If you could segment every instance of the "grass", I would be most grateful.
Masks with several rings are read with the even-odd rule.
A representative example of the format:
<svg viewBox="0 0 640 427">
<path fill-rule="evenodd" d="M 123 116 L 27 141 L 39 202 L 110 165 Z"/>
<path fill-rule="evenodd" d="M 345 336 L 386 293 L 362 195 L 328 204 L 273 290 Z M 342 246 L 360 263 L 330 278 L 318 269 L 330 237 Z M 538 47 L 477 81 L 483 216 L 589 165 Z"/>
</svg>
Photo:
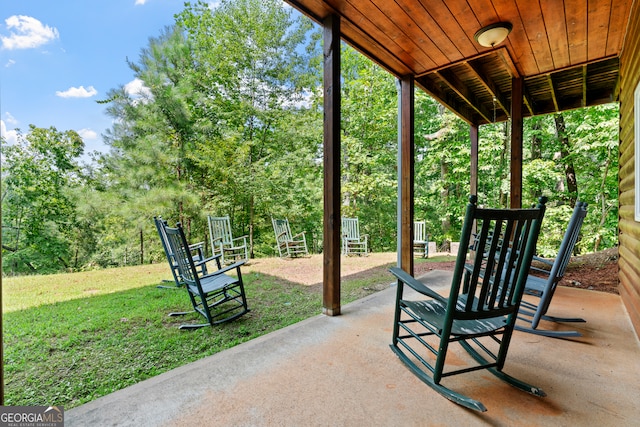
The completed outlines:
<svg viewBox="0 0 640 427">
<path fill-rule="evenodd" d="M 156 287 L 168 274 L 166 266 L 160 264 L 92 272 L 3 279 L 4 325 L 5 405 L 61 405 L 69 409 L 138 382 L 321 313 L 322 303 L 322 286 L 303 286 L 277 277 L 255 272 L 243 274 L 251 312 L 234 322 L 190 331 L 179 331 L 177 325 L 189 322 L 202 322 L 194 313 L 183 317 L 168 317 L 165 313 L 189 309 L 189 301 L 183 289 L 160 289 Z M 342 304 L 348 303 L 389 286 L 391 279 L 383 265 L 344 279 L 341 285 Z"/>
</svg>

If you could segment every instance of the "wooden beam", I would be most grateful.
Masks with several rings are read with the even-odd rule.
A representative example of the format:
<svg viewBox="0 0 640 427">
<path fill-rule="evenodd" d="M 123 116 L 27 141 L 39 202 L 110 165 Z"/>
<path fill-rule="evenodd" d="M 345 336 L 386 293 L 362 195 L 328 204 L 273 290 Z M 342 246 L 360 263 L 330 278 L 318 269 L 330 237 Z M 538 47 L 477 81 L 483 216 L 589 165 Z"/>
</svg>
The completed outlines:
<svg viewBox="0 0 640 427">
<path fill-rule="evenodd" d="M 452 97 L 450 97 L 428 77 L 423 77 L 422 79 L 414 81 L 419 87 L 463 120 L 470 124 L 475 123 L 479 120 L 474 116 L 474 111 L 468 108 L 467 104 L 460 103 Z"/>
<path fill-rule="evenodd" d="M 323 142 L 324 154 L 323 158 L 324 170 L 324 203 L 323 236 L 324 245 L 323 252 L 323 313 L 330 316 L 340 315 L 340 247 L 341 241 L 340 236 L 341 218 L 340 203 L 341 197 L 340 174 L 340 149 L 341 145 L 340 132 L 341 115 L 340 54 L 340 19 L 338 15 L 329 15 L 323 21 L 324 87 L 324 138 Z"/>
<path fill-rule="evenodd" d="M 474 110 L 485 120 L 492 123 L 493 119 L 492 113 L 484 108 L 470 89 L 460 80 L 456 74 L 449 69 L 444 69 L 435 73 L 435 74 L 456 93 Z"/>
<path fill-rule="evenodd" d="M 398 125 L 399 129 L 398 148 L 398 234 L 399 267 L 413 276 L 414 264 L 413 252 L 414 184 L 414 81 L 413 76 L 405 76 L 399 80 L 399 105 L 398 110 L 399 116 Z"/>
<path fill-rule="evenodd" d="M 549 84 L 550 93 L 553 101 L 554 107 L 556 112 L 560 112 L 559 108 L 556 91 L 555 85 L 551 74 L 547 74 L 546 76 L 548 84 Z"/>
<path fill-rule="evenodd" d="M 493 81 L 480 66 L 477 62 L 468 62 L 467 64 L 469 68 L 475 76 L 482 84 L 485 88 L 491 95 L 500 108 L 504 111 L 504 113 L 508 116 L 510 112 L 510 106 L 508 100 Z"/>
<path fill-rule="evenodd" d="M 510 191 L 510 208 L 522 208 L 522 176 L 523 154 L 523 78 L 512 78 L 512 84 L 511 124 L 512 125 L 511 136 L 511 159 L 510 168 L 511 172 Z"/>
</svg>

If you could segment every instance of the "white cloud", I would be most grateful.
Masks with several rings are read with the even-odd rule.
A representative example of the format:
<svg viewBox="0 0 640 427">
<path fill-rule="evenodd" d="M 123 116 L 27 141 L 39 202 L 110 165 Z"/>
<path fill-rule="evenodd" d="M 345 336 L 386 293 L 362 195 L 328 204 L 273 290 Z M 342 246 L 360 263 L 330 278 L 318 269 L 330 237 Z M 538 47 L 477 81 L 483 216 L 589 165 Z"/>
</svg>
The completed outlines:
<svg viewBox="0 0 640 427">
<path fill-rule="evenodd" d="M 36 48 L 58 38 L 59 34 L 56 28 L 44 25 L 38 20 L 30 16 L 18 15 L 14 15 L 5 20 L 6 25 L 8 30 L 13 30 L 8 37 L 4 36 L 0 37 L 2 43 L 2 47 L 9 50 L 16 49 Z"/>
<path fill-rule="evenodd" d="M 94 131 L 90 129 L 85 128 L 77 131 L 80 137 L 84 140 L 94 140 L 98 138 L 98 134 Z"/>
<path fill-rule="evenodd" d="M 17 143 L 17 131 L 15 130 L 7 130 L 6 127 L 4 120 L 0 120 L 0 133 L 1 135 L 6 141 L 9 145 L 13 145 Z"/>
<path fill-rule="evenodd" d="M 16 61 L 12 59 L 9 59 L 5 65 L 5 68 L 8 68 L 12 66 L 16 63 Z"/>
<path fill-rule="evenodd" d="M 147 0 L 136 0 L 135 3 L 135 5 L 143 5 L 145 4 Z"/>
<path fill-rule="evenodd" d="M 142 80 L 137 78 L 124 85 L 124 88 L 126 93 L 134 97 L 152 98 L 152 94 L 148 87 L 145 86 Z"/>
<path fill-rule="evenodd" d="M 96 89 L 92 86 L 90 86 L 86 89 L 82 86 L 75 88 L 77 87 L 72 87 L 65 91 L 56 91 L 56 95 L 63 98 L 86 98 L 94 96 L 98 93 Z"/>
<path fill-rule="evenodd" d="M 5 112 L 6 122 L 12 125 L 16 125 L 18 124 L 18 120 L 13 117 L 9 112 Z"/>
</svg>

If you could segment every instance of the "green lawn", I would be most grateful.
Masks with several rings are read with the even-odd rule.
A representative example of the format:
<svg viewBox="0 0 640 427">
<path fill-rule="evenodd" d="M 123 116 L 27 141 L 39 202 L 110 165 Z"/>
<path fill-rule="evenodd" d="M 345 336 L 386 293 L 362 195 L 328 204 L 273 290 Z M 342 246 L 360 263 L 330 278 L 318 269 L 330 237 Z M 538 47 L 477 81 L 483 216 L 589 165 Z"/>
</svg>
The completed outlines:
<svg viewBox="0 0 640 427">
<path fill-rule="evenodd" d="M 190 304 L 184 289 L 158 289 L 157 285 L 170 274 L 166 265 L 159 264 L 81 273 L 3 279 L 5 395 L 5 405 L 61 405 L 68 409 L 148 378 L 321 313 L 322 291 L 321 286 L 304 286 L 289 282 L 281 278 L 258 273 L 243 274 L 251 312 L 236 321 L 192 331 L 181 331 L 176 327 L 185 322 L 202 322 L 194 313 L 183 317 L 167 317 L 167 312 L 189 310 Z M 388 286 L 391 280 L 384 265 L 358 275 L 358 280 L 344 280 L 341 286 L 342 304 L 347 303 Z"/>
</svg>

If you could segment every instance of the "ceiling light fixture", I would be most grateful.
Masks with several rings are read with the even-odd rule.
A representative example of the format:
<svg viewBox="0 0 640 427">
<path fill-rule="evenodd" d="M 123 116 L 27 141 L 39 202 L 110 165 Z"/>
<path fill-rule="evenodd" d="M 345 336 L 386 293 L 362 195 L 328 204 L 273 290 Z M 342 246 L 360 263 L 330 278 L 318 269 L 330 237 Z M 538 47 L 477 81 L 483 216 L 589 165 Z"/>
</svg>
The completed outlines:
<svg viewBox="0 0 640 427">
<path fill-rule="evenodd" d="M 512 30 L 512 24 L 508 22 L 498 22 L 500 23 L 495 23 L 482 28 L 474 36 L 475 40 L 482 46 L 487 47 L 493 47 L 503 42 Z"/>
</svg>

